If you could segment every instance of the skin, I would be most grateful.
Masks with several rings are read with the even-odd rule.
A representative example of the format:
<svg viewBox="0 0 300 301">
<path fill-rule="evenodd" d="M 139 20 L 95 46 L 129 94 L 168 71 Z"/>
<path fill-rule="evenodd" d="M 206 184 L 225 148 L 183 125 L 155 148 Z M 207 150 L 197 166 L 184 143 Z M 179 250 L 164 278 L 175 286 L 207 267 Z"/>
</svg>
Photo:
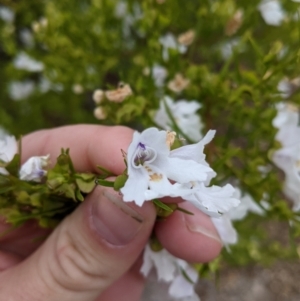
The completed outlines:
<svg viewBox="0 0 300 301">
<path fill-rule="evenodd" d="M 108 243 L 95 229 L 91 220 L 91 208 L 102 201 L 104 193 L 109 188 L 97 187 L 75 211 L 70 215 L 53 231 L 39 228 L 35 222 L 31 221 L 4 236 L 0 237 L 0 300 L 19 301 L 35 301 L 39 300 L 48 301 L 61 300 L 102 301 L 115 300 L 132 301 L 139 300 L 144 286 L 145 281 L 139 271 L 142 261 L 142 251 L 153 229 L 164 247 L 172 254 L 190 262 L 206 262 L 215 258 L 219 253 L 222 247 L 216 230 L 208 217 L 188 204 L 181 202 L 181 206 L 194 213 L 190 220 L 182 213 L 178 211 L 164 221 L 155 223 L 155 211 L 150 201 L 140 208 L 129 202 L 129 206 L 142 216 L 143 222 L 138 234 L 128 244 L 115 246 Z M 133 133 L 131 129 L 123 127 L 109 127 L 89 125 L 75 125 L 47 130 L 43 130 L 32 133 L 24 137 L 22 141 L 22 162 L 33 156 L 40 156 L 49 154 L 53 161 L 59 154 L 61 148 L 70 148 L 70 152 L 76 171 L 98 173 L 96 166 L 100 165 L 116 174 L 122 173 L 124 169 L 124 164 L 120 149 L 127 150 L 132 138 Z M 0 219 L 0 234 L 11 227 Z M 44 242 L 35 238 L 49 236 Z"/>
</svg>

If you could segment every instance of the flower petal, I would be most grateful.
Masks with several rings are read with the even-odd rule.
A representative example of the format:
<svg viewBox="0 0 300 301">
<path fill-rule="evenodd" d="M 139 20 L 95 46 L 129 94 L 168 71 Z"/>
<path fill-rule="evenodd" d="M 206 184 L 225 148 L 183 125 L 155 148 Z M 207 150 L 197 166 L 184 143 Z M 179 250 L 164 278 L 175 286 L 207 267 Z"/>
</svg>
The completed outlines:
<svg viewBox="0 0 300 301">
<path fill-rule="evenodd" d="M 193 189 L 195 190 L 193 194 L 182 197 L 184 199 L 194 204 L 194 205 L 205 213 L 211 216 L 219 216 L 224 213 L 239 205 L 240 201 L 233 197 L 235 189 L 229 184 L 228 184 L 223 187 L 215 186 L 209 187 L 205 187 L 202 182 Z"/>
</svg>

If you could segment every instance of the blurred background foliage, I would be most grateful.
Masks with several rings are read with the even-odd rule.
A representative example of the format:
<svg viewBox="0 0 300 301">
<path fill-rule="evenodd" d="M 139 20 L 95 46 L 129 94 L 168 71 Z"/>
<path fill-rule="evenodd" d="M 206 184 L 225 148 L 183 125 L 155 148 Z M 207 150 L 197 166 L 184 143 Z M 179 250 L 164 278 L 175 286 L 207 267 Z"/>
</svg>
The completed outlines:
<svg viewBox="0 0 300 301">
<path fill-rule="evenodd" d="M 279 26 L 267 24 L 258 8 L 260 1 L 235 0 L 192 0 L 184 2 L 177 0 L 129 0 L 125 1 L 113 0 L 0 0 L 0 114 L 1 126 L 13 134 L 19 136 L 38 129 L 80 123 L 124 124 L 139 129 L 155 125 L 153 121 L 153 112 L 158 109 L 162 96 L 168 95 L 175 99 L 197 100 L 201 105 L 199 112 L 204 126 L 203 133 L 210 129 L 217 129 L 217 137 L 207 147 L 208 160 L 218 175 L 212 182 L 216 184 L 232 183 L 251 195 L 265 210 L 265 216 L 248 215 L 246 219 L 235 223 L 239 236 L 239 244 L 230 247 L 231 251 L 223 253 L 223 258 L 231 264 L 246 264 L 250 262 L 269 263 L 278 258 L 297 258 L 297 237 L 300 232 L 299 213 L 293 212 L 290 205 L 281 192 L 282 175 L 271 161 L 271 153 L 280 146 L 274 139 L 276 131 L 271 122 L 276 115 L 276 104 L 283 100 L 283 95 L 278 90 L 278 85 L 283 78 L 293 79 L 299 76 L 300 24 L 299 19 L 299 3 L 289 0 L 281 0 L 280 4 L 285 14 Z M 102 105 L 106 112 L 106 119 L 99 121 L 92 115 L 95 105 L 92 96 L 95 89 L 114 90 L 121 81 L 130 85 L 134 93 L 121 103 L 110 103 L 106 100 Z M 190 30 L 195 36 L 192 43 L 186 42 L 167 48 L 159 40 L 170 33 L 176 38 Z M 174 78 L 178 72 L 191 82 L 181 93 L 172 92 L 166 83 Z M 168 70 L 164 84 L 157 85 L 152 69 L 158 65 Z M 272 222 L 289 233 L 283 240 L 279 233 L 272 234 Z M 300 106 L 299 92 L 284 97 Z M 27 55 L 36 62 L 25 66 L 17 62 Z"/>
</svg>

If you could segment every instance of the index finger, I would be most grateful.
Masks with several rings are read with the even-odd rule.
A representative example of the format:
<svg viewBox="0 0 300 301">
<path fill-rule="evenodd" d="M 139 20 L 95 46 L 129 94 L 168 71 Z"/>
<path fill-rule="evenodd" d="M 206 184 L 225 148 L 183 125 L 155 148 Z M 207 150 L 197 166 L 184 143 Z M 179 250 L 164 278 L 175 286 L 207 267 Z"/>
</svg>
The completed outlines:
<svg viewBox="0 0 300 301">
<path fill-rule="evenodd" d="M 122 156 L 121 149 L 126 151 L 132 139 L 133 130 L 120 126 L 115 126 L 111 127 L 107 126 L 93 125 L 81 124 L 83 125 L 75 125 L 59 127 L 57 128 L 37 131 L 27 135 L 22 138 L 22 162 L 33 156 L 41 156 L 49 154 L 53 165 L 61 152 L 61 148 L 70 149 L 70 153 L 75 169 L 80 172 L 98 172 L 97 165 L 100 165 L 115 174 L 119 174 L 123 172 L 125 168 L 124 160 Z"/>
</svg>

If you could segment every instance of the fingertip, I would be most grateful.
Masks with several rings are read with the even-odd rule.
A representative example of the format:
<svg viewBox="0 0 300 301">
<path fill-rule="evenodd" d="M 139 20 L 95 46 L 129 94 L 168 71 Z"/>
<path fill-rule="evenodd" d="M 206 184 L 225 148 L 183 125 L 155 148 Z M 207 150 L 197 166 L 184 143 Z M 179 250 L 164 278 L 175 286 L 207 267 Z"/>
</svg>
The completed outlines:
<svg viewBox="0 0 300 301">
<path fill-rule="evenodd" d="M 175 256 L 190 262 L 207 262 L 212 260 L 218 256 L 222 248 L 222 244 L 218 234 L 210 218 L 206 215 L 189 204 L 185 203 L 180 206 L 194 213 L 194 215 L 189 215 L 180 211 L 176 211 L 169 217 L 165 220 L 157 223 L 155 227 L 155 232 L 157 237 L 165 249 Z"/>
<path fill-rule="evenodd" d="M 89 171 L 98 172 L 97 165 L 101 165 L 115 174 L 120 174 L 125 168 L 124 160 L 121 151 L 122 149 L 126 151 L 132 139 L 133 130 L 123 126 L 106 126 L 81 124 L 77 125 L 65 126 L 47 130 L 40 130 L 27 135 L 22 138 L 22 162 L 33 156 L 40 156 L 49 154 L 53 165 L 54 164 L 62 149 L 70 149 L 70 153 L 74 166 L 77 171 L 84 172 Z"/>
</svg>

